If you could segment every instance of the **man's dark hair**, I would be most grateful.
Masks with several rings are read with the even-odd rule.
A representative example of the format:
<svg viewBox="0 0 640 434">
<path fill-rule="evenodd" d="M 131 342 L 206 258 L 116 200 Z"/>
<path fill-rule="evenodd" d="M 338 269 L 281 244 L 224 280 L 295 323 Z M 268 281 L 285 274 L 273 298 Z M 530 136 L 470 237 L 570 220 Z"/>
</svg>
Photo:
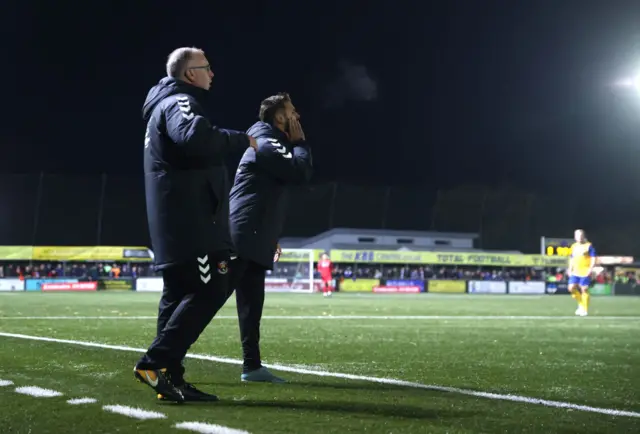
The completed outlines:
<svg viewBox="0 0 640 434">
<path fill-rule="evenodd" d="M 291 101 L 289 94 L 285 92 L 281 92 L 276 95 L 268 97 L 261 102 L 259 113 L 259 118 L 260 120 L 269 124 L 273 124 L 274 119 L 276 114 L 278 110 L 285 108 L 285 103 Z"/>
</svg>

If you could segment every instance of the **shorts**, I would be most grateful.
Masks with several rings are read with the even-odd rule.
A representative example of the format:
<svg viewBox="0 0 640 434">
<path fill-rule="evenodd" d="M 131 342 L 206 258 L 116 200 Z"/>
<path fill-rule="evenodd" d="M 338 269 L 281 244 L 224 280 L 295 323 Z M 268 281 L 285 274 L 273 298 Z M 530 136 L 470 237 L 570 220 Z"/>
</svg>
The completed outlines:
<svg viewBox="0 0 640 434">
<path fill-rule="evenodd" d="M 590 277 L 569 276 L 568 283 L 570 285 L 576 285 L 576 284 L 582 287 L 586 287 L 590 286 Z"/>
</svg>

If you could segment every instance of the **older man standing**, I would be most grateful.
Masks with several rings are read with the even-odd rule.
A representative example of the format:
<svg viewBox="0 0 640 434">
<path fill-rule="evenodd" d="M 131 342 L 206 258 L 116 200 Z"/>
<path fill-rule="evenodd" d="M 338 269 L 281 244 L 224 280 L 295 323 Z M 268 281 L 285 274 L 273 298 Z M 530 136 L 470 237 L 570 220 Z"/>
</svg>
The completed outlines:
<svg viewBox="0 0 640 434">
<path fill-rule="evenodd" d="M 157 336 L 147 351 L 134 368 L 135 378 L 155 389 L 160 399 L 179 402 L 188 401 L 215 401 L 218 397 L 202 392 L 184 380 L 184 368 L 181 362 L 189 349 L 225 302 L 229 292 L 228 264 L 232 248 L 228 222 L 229 212 L 228 200 L 230 187 L 224 158 L 228 151 L 249 147 L 257 148 L 255 140 L 242 132 L 221 129 L 213 125 L 207 110 L 208 91 L 214 75 L 203 51 L 196 48 L 178 48 L 168 57 L 167 76 L 150 90 L 143 107 L 143 117 L 147 125 L 144 148 L 144 163 L 147 215 L 156 269 L 162 273 L 164 287 L 159 309 Z"/>
</svg>

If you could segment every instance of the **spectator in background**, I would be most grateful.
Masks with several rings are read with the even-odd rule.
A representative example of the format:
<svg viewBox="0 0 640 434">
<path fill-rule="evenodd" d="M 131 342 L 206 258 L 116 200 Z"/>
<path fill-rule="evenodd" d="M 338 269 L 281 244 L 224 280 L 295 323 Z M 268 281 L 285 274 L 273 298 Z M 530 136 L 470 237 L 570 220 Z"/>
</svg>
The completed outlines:
<svg viewBox="0 0 640 434">
<path fill-rule="evenodd" d="M 119 278 L 121 273 L 121 268 L 117 265 L 119 264 L 113 264 L 113 265 L 110 272 L 110 277 L 115 278 Z"/>
</svg>

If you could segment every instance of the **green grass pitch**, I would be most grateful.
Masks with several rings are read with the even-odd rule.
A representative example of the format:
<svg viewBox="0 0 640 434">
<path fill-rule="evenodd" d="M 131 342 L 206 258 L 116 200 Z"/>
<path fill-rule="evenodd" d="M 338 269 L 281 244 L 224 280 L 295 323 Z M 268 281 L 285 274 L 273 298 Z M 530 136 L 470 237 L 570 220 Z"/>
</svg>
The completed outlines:
<svg viewBox="0 0 640 434">
<path fill-rule="evenodd" d="M 158 294 L 123 292 L 90 293 L 0 293 L 0 433 L 132 433 L 187 432 L 174 427 L 181 422 L 203 422 L 199 432 L 220 433 L 453 433 L 640 433 L 640 297 L 593 297 L 589 318 L 573 317 L 576 306 L 569 296 L 409 295 L 337 294 L 329 300 L 318 294 L 268 294 L 262 326 L 262 350 L 265 363 L 276 365 L 274 371 L 290 381 L 283 385 L 241 383 L 239 333 L 232 298 L 190 351 L 198 357 L 187 360 L 187 379 L 203 389 L 220 395 L 219 403 L 174 405 L 156 402 L 152 389 L 133 381 L 132 366 L 154 337 Z M 125 406 L 159 414 L 158 419 L 143 420 L 104 411 L 103 406 Z M 36 397 L 15 392 L 28 385 L 58 391 L 62 396 Z M 96 403 L 69 405 L 67 399 L 94 398 Z"/>
</svg>

